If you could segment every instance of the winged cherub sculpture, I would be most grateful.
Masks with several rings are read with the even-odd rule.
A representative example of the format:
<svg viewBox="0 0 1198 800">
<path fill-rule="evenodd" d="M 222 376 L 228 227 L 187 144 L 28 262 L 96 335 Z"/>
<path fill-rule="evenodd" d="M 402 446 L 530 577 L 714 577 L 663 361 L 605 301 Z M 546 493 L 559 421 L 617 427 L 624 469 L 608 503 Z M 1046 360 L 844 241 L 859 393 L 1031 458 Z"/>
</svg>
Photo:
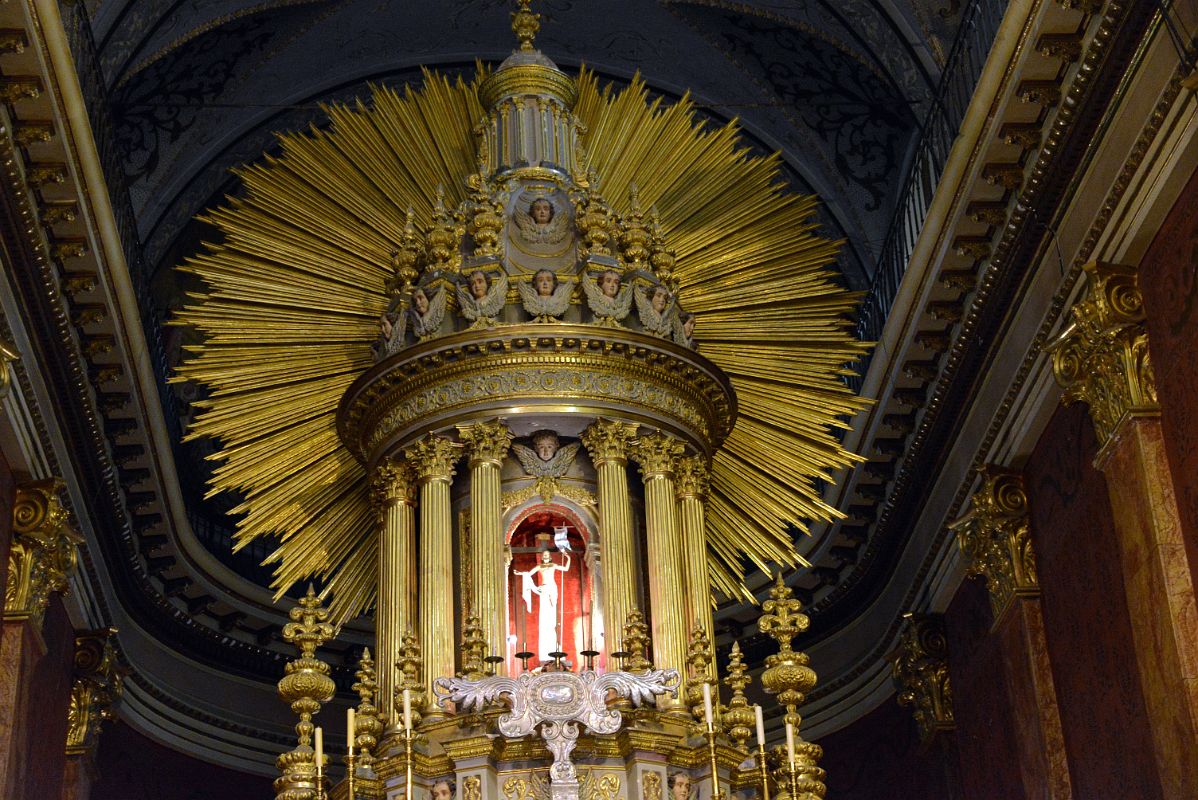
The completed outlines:
<svg viewBox="0 0 1198 800">
<path fill-rule="evenodd" d="M 628 315 L 631 307 L 633 287 L 631 283 L 622 286 L 620 274 L 615 270 L 609 269 L 600 274 L 597 281 L 589 275 L 584 273 L 582 280 L 583 289 L 587 299 L 588 307 L 595 316 L 597 324 L 607 327 L 618 327 L 618 323 Z"/>
<path fill-rule="evenodd" d="M 513 444 L 512 449 L 527 474 L 539 478 L 561 478 L 572 464 L 581 446 L 580 441 L 562 446 L 556 432 L 542 429 L 532 436 L 532 448 L 519 444 Z"/>
<path fill-rule="evenodd" d="M 566 281 L 559 281 L 555 273 L 547 269 L 542 269 L 535 273 L 531 282 L 517 284 L 524 309 L 534 318 L 534 322 L 551 322 L 562 316 L 568 309 L 573 287 L 571 283 Z"/>
<path fill-rule="evenodd" d="M 557 244 L 564 240 L 568 233 L 570 218 L 568 214 L 558 214 L 550 199 L 542 197 L 532 201 L 527 210 L 517 208 L 513 215 L 520 238 L 528 244 Z"/>
<path fill-rule="evenodd" d="M 661 336 L 669 337 L 673 333 L 675 300 L 668 289 L 663 285 L 655 285 L 651 290 L 636 290 L 635 295 L 639 318 L 644 329 L 648 332 Z"/>
<path fill-rule="evenodd" d="M 464 285 L 458 284 L 457 295 L 461 312 L 465 318 L 473 323 L 470 329 L 495 326 L 497 317 L 505 305 L 508 286 L 508 280 L 506 274 L 501 273 L 490 283 L 485 273 L 479 269 L 469 274 Z"/>
<path fill-rule="evenodd" d="M 417 288 L 412 293 L 412 300 L 409 312 L 412 321 L 413 333 L 422 341 L 429 338 L 437 333 L 443 320 L 446 306 L 446 294 L 443 289 L 438 288 L 434 292 L 423 288 Z"/>
</svg>

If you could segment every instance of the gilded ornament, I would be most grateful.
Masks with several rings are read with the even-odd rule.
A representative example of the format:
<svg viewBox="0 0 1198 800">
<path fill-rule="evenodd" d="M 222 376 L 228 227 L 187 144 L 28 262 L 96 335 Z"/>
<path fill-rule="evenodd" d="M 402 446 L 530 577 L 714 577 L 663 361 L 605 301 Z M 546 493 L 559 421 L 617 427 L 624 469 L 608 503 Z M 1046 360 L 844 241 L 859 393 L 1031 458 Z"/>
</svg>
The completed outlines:
<svg viewBox="0 0 1198 800">
<path fill-rule="evenodd" d="M 702 499 L 707 495 L 710 483 L 710 472 L 709 467 L 705 459 L 699 456 L 689 456 L 680 458 L 677 463 L 674 474 L 676 493 L 679 499 L 690 497 Z"/>
<path fill-rule="evenodd" d="M 733 691 L 728 705 L 721 711 L 721 718 L 729 737 L 737 748 L 745 749 L 755 721 L 755 713 L 743 691 L 752 681 L 744 662 L 739 642 L 734 641 L 732 645 L 724 683 Z"/>
<path fill-rule="evenodd" d="M 630 448 L 636 437 L 638 426 L 632 423 L 600 418 L 585 429 L 580 438 L 587 449 L 592 460 L 597 466 L 607 462 L 626 463 Z"/>
<path fill-rule="evenodd" d="M 701 685 L 705 684 L 710 685 L 713 698 L 718 698 L 719 691 L 715 673 L 714 655 L 705 630 L 701 625 L 696 625 L 691 634 L 686 661 L 687 668 L 686 693 L 686 700 L 695 721 L 702 723 L 706 719 Z"/>
<path fill-rule="evenodd" d="M 798 729 L 801 720 L 796 709 L 817 681 L 817 676 L 809 666 L 810 659 L 806 654 L 792 650 L 793 639 L 809 627 L 809 617 L 802 612 L 802 603 L 793 597 L 791 588 L 786 585 L 779 573 L 766 601 L 762 605 L 763 612 L 758 621 L 759 630 L 775 639 L 779 645 L 779 652 L 766 658 L 766 668 L 761 677 L 762 686 L 767 693 L 776 695 L 779 702 L 787 708 L 786 720 Z"/>
<path fill-rule="evenodd" d="M 576 220 L 583 239 L 582 256 L 587 257 L 606 257 L 610 255 L 608 244 L 611 238 L 612 212 L 599 191 L 597 175 L 590 173 L 588 180 L 589 188 L 576 206 Z"/>
<path fill-rule="evenodd" d="M 0 339 L 0 400 L 3 400 L 11 391 L 13 369 L 9 366 L 19 359 L 20 355 L 13 346 Z"/>
<path fill-rule="evenodd" d="M 310 585 L 306 594 L 289 613 L 291 621 L 283 627 L 283 639 L 297 646 L 301 656 L 285 664 L 285 675 L 278 683 L 279 695 L 301 719 L 296 727 L 298 738 L 297 747 L 279 756 L 276 763 L 282 774 L 274 783 L 277 800 L 312 800 L 316 791 L 316 768 L 312 739 L 315 727 L 311 719 L 320 709 L 322 704 L 332 699 L 336 689 L 328 664 L 315 657 L 316 649 L 335 634 L 335 628 L 327 622 L 329 614 Z"/>
<path fill-rule="evenodd" d="M 392 254 L 391 263 L 393 275 L 386 288 L 393 293 L 408 293 L 419 276 L 418 267 L 422 249 L 420 237 L 415 225 L 415 211 L 410 205 L 406 212 L 402 237 L 399 245 Z"/>
<path fill-rule="evenodd" d="M 29 620 L 39 629 L 52 593 L 65 594 L 68 589 L 70 575 L 75 571 L 77 556 L 76 547 L 83 539 L 70 528 L 67 511 L 58 499 L 64 484 L 58 478 L 51 478 L 17 485 L 13 507 L 13 525 L 5 593 L 4 620 Z"/>
<path fill-rule="evenodd" d="M 411 723 L 413 727 L 418 726 L 422 718 L 424 692 L 423 671 L 423 658 L 419 642 L 412 629 L 408 628 L 401 639 L 398 659 L 395 666 L 399 671 L 399 682 L 396 688 L 394 705 L 397 719 L 402 720 L 403 707 L 402 698 L 404 689 L 409 690 L 411 710 Z"/>
<path fill-rule="evenodd" d="M 519 42 L 520 51 L 534 51 L 534 39 L 540 28 L 540 14 L 532 13 L 530 7 L 530 0 L 520 0 L 519 10 L 511 13 L 512 29 L 516 35 Z"/>
<path fill-rule="evenodd" d="M 374 760 L 373 753 L 383 732 L 384 727 L 376 705 L 378 686 L 376 679 L 375 664 L 368 648 L 364 648 L 359 661 L 359 666 L 355 673 L 356 681 L 351 688 L 359 694 L 359 701 L 354 720 L 354 729 L 352 733 L 359 757 L 358 764 L 364 767 L 370 767 Z"/>
<path fill-rule="evenodd" d="M 402 460 L 386 459 L 376 466 L 371 482 L 372 501 L 381 517 L 388 507 L 402 503 L 414 506 L 416 496 L 416 477 L 414 469 L 410 463 Z"/>
<path fill-rule="evenodd" d="M 94 754 L 103 723 L 116 717 L 114 709 L 123 692 L 124 669 L 120 664 L 115 645 L 116 628 L 108 628 L 76 633 L 73 672 L 73 681 L 68 712 L 67 755 Z"/>
<path fill-rule="evenodd" d="M 484 659 L 487 655 L 488 645 L 484 637 L 479 617 L 467 610 L 463 623 L 462 641 L 460 646 L 462 669 L 459 676 L 469 680 L 479 680 L 485 676 L 485 664 Z"/>
<path fill-rule="evenodd" d="M 632 673 L 639 673 L 646 672 L 652 669 L 652 664 L 647 656 L 651 642 L 648 626 L 645 621 L 644 614 L 639 609 L 633 608 L 629 613 L 626 622 L 623 627 L 623 636 L 620 644 L 622 651 L 628 654 L 624 660 L 623 669 Z"/>
<path fill-rule="evenodd" d="M 679 458 L 685 451 L 685 445 L 679 440 L 660 431 L 654 432 L 640 437 L 633 442 L 631 450 L 633 456 L 639 465 L 646 481 L 661 476 L 672 477 Z"/>
<path fill-rule="evenodd" d="M 463 796 L 462 800 L 482 800 L 482 795 L 481 778 L 475 775 L 465 777 L 463 784 Z"/>
<path fill-rule="evenodd" d="M 430 434 L 424 438 L 419 440 L 405 451 L 406 458 L 414 466 L 418 479 L 422 483 L 432 480 L 441 480 L 448 481 L 452 479 L 456 471 L 454 466 L 460 455 L 461 446 L 448 439 Z"/>
<path fill-rule="evenodd" d="M 1069 312 L 1069 325 L 1044 349 L 1051 354 L 1055 379 L 1064 389 L 1064 403 L 1085 402 L 1101 443 L 1106 444 L 1114 437 L 1125 419 L 1138 415 L 1160 413 L 1150 355 L 1144 308 L 1134 267 L 1104 262 L 1088 262 L 1083 268 L 1088 279 L 1084 293 Z"/>
<path fill-rule="evenodd" d="M 678 290 L 678 283 L 673 271 L 677 259 L 675 252 L 667 247 L 662 225 L 656 207 L 652 207 L 650 211 L 648 228 L 649 234 L 649 254 L 648 258 L 654 274 L 657 278 L 672 294 L 676 294 Z"/>
<path fill-rule="evenodd" d="M 620 232 L 619 239 L 620 253 L 623 262 L 627 270 L 644 270 L 648 267 L 649 246 L 652 236 L 644 221 L 645 216 L 640 206 L 638 188 L 634 183 L 629 190 L 629 212 L 620 218 L 619 227 Z"/>
<path fill-rule="evenodd" d="M 642 800 L 662 800 L 662 786 L 661 777 L 659 773 L 651 771 L 646 771 L 642 773 Z"/>
<path fill-rule="evenodd" d="M 899 705 L 911 707 L 921 741 L 926 743 L 939 733 L 953 730 L 955 726 L 952 707 L 952 696 L 948 667 L 948 651 L 943 617 L 939 615 L 921 614 L 908 614 L 896 651 L 890 655 L 893 679 L 897 690 Z"/>
<path fill-rule="evenodd" d="M 471 467 L 481 463 L 488 463 L 500 466 L 511 445 L 513 435 L 507 426 L 499 420 L 458 426 L 459 437 L 463 444 L 468 462 Z"/>
<path fill-rule="evenodd" d="M 446 207 L 443 187 L 438 187 L 433 212 L 433 224 L 427 236 L 425 256 L 426 257 L 425 270 L 426 274 L 434 275 L 448 273 L 456 273 L 460 264 L 460 248 L 463 231 L 453 213 Z"/>
<path fill-rule="evenodd" d="M 1036 572 L 1036 563 L 1029 530 L 1028 501 L 1021 477 L 1018 473 L 987 465 L 981 472 L 982 484 L 972 497 L 970 510 L 950 526 L 969 561 L 969 575 L 985 577 L 995 621 L 1000 620 L 1015 596 L 1038 596 L 1039 590 Z"/>
</svg>

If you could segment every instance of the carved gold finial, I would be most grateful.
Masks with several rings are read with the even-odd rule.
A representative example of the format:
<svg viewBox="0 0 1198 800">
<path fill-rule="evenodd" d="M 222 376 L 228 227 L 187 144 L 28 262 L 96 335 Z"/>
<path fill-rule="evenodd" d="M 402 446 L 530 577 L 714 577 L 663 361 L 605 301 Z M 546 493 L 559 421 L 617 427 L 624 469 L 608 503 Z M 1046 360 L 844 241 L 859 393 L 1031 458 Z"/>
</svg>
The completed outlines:
<svg viewBox="0 0 1198 800">
<path fill-rule="evenodd" d="M 982 484 L 972 497 L 970 510 L 949 527 L 957 536 L 962 552 L 970 559 L 969 575 L 985 577 L 995 621 L 1000 619 L 1015 596 L 1037 596 L 1039 592 L 1036 570 L 1036 563 L 1029 530 L 1027 497 L 1020 474 L 987 465 L 982 471 Z"/>
<path fill-rule="evenodd" d="M 422 679 L 423 663 L 421 648 L 418 640 L 410 627 L 402 637 L 396 666 L 401 674 L 395 695 L 395 704 L 396 718 L 402 720 L 403 705 L 402 700 L 403 690 L 408 688 L 411 700 L 411 722 L 414 729 L 419 724 L 422 714 L 424 696 Z"/>
<path fill-rule="evenodd" d="M 355 676 L 357 680 L 351 688 L 359 694 L 359 701 L 354 720 L 354 742 L 359 754 L 359 765 L 366 768 L 374 762 L 373 752 L 383 731 L 383 724 L 376 705 L 377 685 L 375 663 L 368 648 L 364 647 Z"/>
<path fill-rule="evenodd" d="M 9 554 L 8 577 L 5 592 L 4 620 L 30 620 L 35 626 L 40 627 L 51 593 L 66 593 L 69 577 L 76 567 L 76 546 L 83 540 L 70 528 L 67 511 L 58 498 L 63 485 L 59 479 L 51 478 L 18 485 L 13 506 L 13 530 Z"/>
<path fill-rule="evenodd" d="M 899 646 L 891 656 L 893 680 L 897 690 L 899 705 L 912 707 L 913 715 L 918 728 L 921 741 L 926 743 L 939 733 L 953 730 L 954 724 L 947 658 L 947 643 L 943 619 L 940 615 L 907 614 L 905 627 L 900 637 Z"/>
<path fill-rule="evenodd" d="M 404 229 L 400 243 L 393 253 L 391 264 L 394 273 L 387 285 L 389 292 L 409 294 L 419 274 L 418 266 L 421 250 L 420 238 L 415 225 L 415 211 L 410 205 L 407 210 Z"/>
<path fill-rule="evenodd" d="M 314 750 L 311 745 L 314 728 L 312 717 L 334 696 L 335 684 L 329 674 L 330 666 L 315 657 L 316 649 L 335 634 L 334 627 L 326 621 L 330 614 L 309 584 L 307 593 L 289 613 L 291 621 L 283 627 L 283 639 L 296 645 L 301 655 L 285 666 L 286 675 L 278 682 L 279 694 L 301 719 L 296 727 L 298 743 L 296 748 L 279 756 L 276 763 L 282 774 L 274 783 L 277 800 L 311 800 L 316 790 L 316 770 Z"/>
<path fill-rule="evenodd" d="M 504 224 L 503 213 L 503 205 L 494 200 L 485 172 L 485 164 L 480 164 L 478 172 L 467 178 L 467 183 L 471 190 L 469 205 L 469 231 L 474 243 L 474 256 L 480 258 L 491 258 L 501 256 L 501 232 Z"/>
<path fill-rule="evenodd" d="M 701 685 L 706 684 L 712 687 L 712 695 L 718 699 L 718 684 L 715 678 L 714 660 L 710 642 L 702 625 L 696 624 L 690 638 L 686 661 L 688 677 L 686 683 L 686 701 L 695 720 L 702 723 L 705 719 L 704 705 Z"/>
<path fill-rule="evenodd" d="M 485 664 L 484 660 L 487 654 L 487 645 L 478 616 L 468 611 L 464 619 L 462 643 L 461 642 L 462 670 L 459 676 L 472 680 L 479 680 L 485 676 Z"/>
<path fill-rule="evenodd" d="M 1130 266 L 1091 261 L 1083 267 L 1089 279 L 1085 292 L 1072 308 L 1070 324 L 1044 349 L 1052 355 L 1054 374 L 1064 391 L 1064 403 L 1083 402 L 1087 404 L 1100 441 L 1105 445 L 1114 436 L 1124 419 L 1133 416 L 1160 412 L 1150 357 L 1144 311 L 1135 269 Z"/>
<path fill-rule="evenodd" d="M 664 234 L 657 210 L 655 206 L 650 209 L 648 230 L 649 234 L 649 262 L 658 280 L 669 289 L 671 293 L 676 293 L 678 289 L 678 282 L 672 271 L 676 262 L 676 255 L 674 251 L 666 246 Z"/>
<path fill-rule="evenodd" d="M 114 707 L 122 695 L 124 671 L 120 664 L 115 645 L 115 627 L 81 632 L 76 634 L 73 673 L 74 677 L 68 712 L 67 755 L 94 754 L 103 722 L 114 719 Z"/>
<path fill-rule="evenodd" d="M 584 258 L 594 255 L 605 256 L 610 254 L 608 243 L 611 237 L 611 210 L 599 191 L 597 176 L 591 171 L 588 178 L 589 187 L 583 199 L 576 204 L 576 222 L 582 235 L 583 243 L 581 253 Z"/>
<path fill-rule="evenodd" d="M 638 609 L 634 608 L 629 613 L 623 629 L 622 648 L 629 654 L 623 666 L 625 671 L 636 673 L 646 672 L 652 668 L 652 663 L 646 656 L 651 641 L 643 613 Z"/>
<path fill-rule="evenodd" d="M 444 186 L 437 186 L 432 227 L 427 235 L 425 273 L 447 273 L 456 271 L 460 261 L 460 241 L 463 233 L 453 213 L 446 207 Z"/>
<path fill-rule="evenodd" d="M 732 691 L 732 696 L 721 716 L 730 738 L 736 747 L 744 749 L 755 721 L 755 714 L 744 693 L 744 689 L 753 681 L 747 672 L 739 642 L 733 641 L 724 682 Z"/>
<path fill-rule="evenodd" d="M 763 613 L 757 622 L 760 631 L 774 638 L 779 644 L 779 652 L 766 658 L 767 669 L 762 673 L 761 680 L 766 692 L 777 695 L 779 702 L 787 708 L 786 720 L 798 729 L 801 719 L 796 709 L 817 681 L 816 673 L 808 666 L 810 661 L 806 654 L 792 650 L 792 640 L 809 627 L 809 618 L 801 612 L 802 603 L 794 597 L 779 572 L 774 586 L 770 590 L 770 599 L 763 603 Z"/>
<path fill-rule="evenodd" d="M 512 29 L 519 41 L 519 49 L 523 51 L 534 51 L 534 40 L 540 28 L 540 15 L 531 11 L 530 0 L 520 0 L 519 9 L 511 13 Z"/>
<path fill-rule="evenodd" d="M 621 256 L 627 268 L 631 270 L 646 269 L 651 235 L 644 223 L 644 215 L 640 205 L 638 188 L 634 183 L 630 189 L 630 211 L 621 218 L 619 240 Z"/>
</svg>

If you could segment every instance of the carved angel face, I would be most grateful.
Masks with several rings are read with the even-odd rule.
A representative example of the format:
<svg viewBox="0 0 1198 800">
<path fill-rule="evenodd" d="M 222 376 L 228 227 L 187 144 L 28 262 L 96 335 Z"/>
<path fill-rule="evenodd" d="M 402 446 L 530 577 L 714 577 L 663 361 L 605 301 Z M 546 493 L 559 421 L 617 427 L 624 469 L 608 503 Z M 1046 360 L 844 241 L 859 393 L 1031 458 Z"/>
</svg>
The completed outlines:
<svg viewBox="0 0 1198 800">
<path fill-rule="evenodd" d="M 669 777 L 668 781 L 671 792 L 672 800 L 687 800 L 690 793 L 690 780 L 689 776 L 683 773 L 675 773 Z"/>
<path fill-rule="evenodd" d="M 477 300 L 481 300 L 487 295 L 488 289 L 488 281 L 486 276 L 482 271 L 476 270 L 468 277 L 468 284 L 471 295 Z"/>
<path fill-rule="evenodd" d="M 422 316 L 428 312 L 429 308 L 429 300 L 423 289 L 416 289 L 412 295 L 412 304 L 417 313 Z"/>
<path fill-rule="evenodd" d="M 539 296 L 548 297 L 552 295 L 556 287 L 557 281 L 556 275 L 551 270 L 540 270 L 534 275 L 532 283 L 535 290 Z"/>
<path fill-rule="evenodd" d="M 451 782 L 443 780 L 435 783 L 430 790 L 431 800 L 453 800 L 455 792 Z"/>
<path fill-rule="evenodd" d="M 660 285 L 655 288 L 651 297 L 651 305 L 654 311 L 660 314 L 665 310 L 670 297 L 669 290 Z"/>
<path fill-rule="evenodd" d="M 600 289 L 603 294 L 610 298 L 614 298 L 619 292 L 621 280 L 619 274 L 613 270 L 607 270 L 601 274 L 598 283 Z"/>
<path fill-rule="evenodd" d="M 695 325 L 695 315 L 692 313 L 688 313 L 683 320 L 683 333 L 688 339 L 692 337 Z"/>
<path fill-rule="evenodd" d="M 554 209 L 552 204 L 545 198 L 538 198 L 532 202 L 529 208 L 529 215 L 537 225 L 545 225 L 552 221 L 554 214 Z"/>
<path fill-rule="evenodd" d="M 559 449 L 560 443 L 557 434 L 552 431 L 539 431 L 532 439 L 533 449 L 542 461 L 548 461 L 553 458 Z"/>
</svg>

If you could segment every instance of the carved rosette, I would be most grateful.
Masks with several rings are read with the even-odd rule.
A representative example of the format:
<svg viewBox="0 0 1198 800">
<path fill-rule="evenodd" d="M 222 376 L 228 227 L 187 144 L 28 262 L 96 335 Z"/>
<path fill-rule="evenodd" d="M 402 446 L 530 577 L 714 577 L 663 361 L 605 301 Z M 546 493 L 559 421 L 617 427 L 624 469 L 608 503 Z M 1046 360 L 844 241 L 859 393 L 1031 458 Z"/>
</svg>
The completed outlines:
<svg viewBox="0 0 1198 800">
<path fill-rule="evenodd" d="M 123 672 L 115 646 L 116 628 L 80 632 L 76 635 L 72 687 L 68 712 L 67 755 L 94 754 L 103 722 L 114 719 L 114 708 L 123 692 Z"/>
<path fill-rule="evenodd" d="M 1017 473 L 989 466 L 982 471 L 982 484 L 973 496 L 970 510 L 949 527 L 957 536 L 961 548 L 970 561 L 969 574 L 986 578 L 995 620 L 999 620 L 1015 596 L 1037 596 L 1039 592 L 1035 557 L 1030 537 L 1028 517 L 1028 501 L 1021 476 Z"/>
<path fill-rule="evenodd" d="M 947 643 L 942 615 L 909 614 L 897 650 L 891 654 L 892 674 L 900 705 L 911 707 L 922 743 L 927 743 L 940 732 L 953 730 L 955 726 L 947 658 Z"/>
<path fill-rule="evenodd" d="M 13 536 L 10 548 L 4 614 L 5 620 L 27 620 L 40 627 L 51 593 L 67 592 L 69 578 L 76 566 L 76 547 L 82 540 L 69 526 L 68 513 L 58 498 L 63 485 L 58 478 L 18 484 L 13 509 Z"/>
<path fill-rule="evenodd" d="M 1070 311 L 1071 322 L 1046 349 L 1052 356 L 1054 375 L 1065 391 L 1063 399 L 1066 403 L 1083 402 L 1087 404 L 1100 441 L 1105 445 L 1116 434 L 1121 422 L 1130 415 L 1159 412 L 1159 407 L 1149 351 L 1144 309 L 1134 267 L 1092 261 L 1083 267 L 1089 279 L 1085 292 Z"/>
</svg>

